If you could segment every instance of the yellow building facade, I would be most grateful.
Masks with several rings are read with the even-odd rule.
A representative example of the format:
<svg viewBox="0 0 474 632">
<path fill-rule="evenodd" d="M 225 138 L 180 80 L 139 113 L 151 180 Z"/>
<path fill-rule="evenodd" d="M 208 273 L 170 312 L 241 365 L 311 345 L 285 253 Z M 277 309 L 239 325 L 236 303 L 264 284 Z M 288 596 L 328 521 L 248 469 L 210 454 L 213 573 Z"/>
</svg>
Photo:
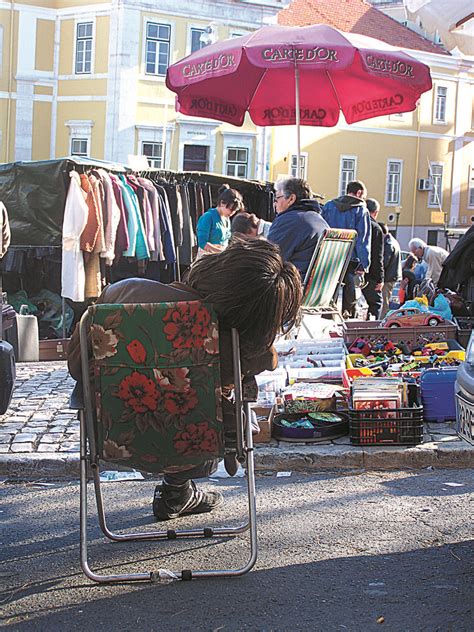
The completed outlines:
<svg viewBox="0 0 474 632">
<path fill-rule="evenodd" d="M 1 58 L 0 103 L 1 161 L 41 160 L 71 155 L 86 156 L 128 164 L 133 156 L 145 156 L 150 165 L 165 169 L 211 171 L 237 177 L 254 178 L 263 174 L 263 143 L 269 135 L 249 123 L 238 129 L 215 121 L 186 117 L 175 112 L 174 95 L 164 86 L 167 66 L 214 40 L 242 35 L 276 19 L 277 12 L 287 3 L 277 0 L 206 0 L 201 2 L 165 0 L 36 0 L 0 1 L 0 42 Z"/>
<path fill-rule="evenodd" d="M 0 1 L 0 161 L 50 159 L 70 155 L 87 156 L 127 164 L 132 156 L 145 156 L 150 165 L 164 169 L 210 171 L 231 176 L 274 180 L 281 175 L 296 174 L 296 133 L 294 127 L 257 128 L 249 121 L 240 129 L 208 119 L 191 118 L 174 111 L 174 95 L 165 88 L 166 66 L 213 40 L 241 35 L 276 19 L 277 12 L 289 3 L 278 0 L 205 1 L 201 2 L 166 0 L 44 0 Z M 474 216 L 474 65 L 472 59 L 406 50 L 431 67 L 434 89 L 423 95 L 416 112 L 376 118 L 349 127 L 342 119 L 336 128 L 301 128 L 302 170 L 314 189 L 330 199 L 340 194 L 350 179 L 364 179 L 371 197 L 379 199 L 382 208 L 381 219 L 394 227 L 398 219 L 398 237 L 405 248 L 411 236 L 420 236 L 433 243 L 438 239 L 439 221 L 444 218 L 449 225 L 469 226 Z"/>
</svg>

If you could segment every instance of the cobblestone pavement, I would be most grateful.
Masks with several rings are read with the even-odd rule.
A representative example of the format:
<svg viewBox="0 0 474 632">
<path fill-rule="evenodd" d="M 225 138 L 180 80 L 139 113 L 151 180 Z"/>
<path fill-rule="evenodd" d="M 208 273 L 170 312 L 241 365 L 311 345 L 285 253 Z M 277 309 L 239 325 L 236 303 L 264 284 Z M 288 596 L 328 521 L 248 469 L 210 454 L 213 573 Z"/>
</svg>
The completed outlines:
<svg viewBox="0 0 474 632">
<path fill-rule="evenodd" d="M 11 404 L 6 414 L 0 417 L 0 454 L 27 454 L 38 453 L 47 456 L 58 452 L 75 453 L 79 451 L 79 425 L 76 412 L 68 408 L 69 397 L 75 383 L 67 372 L 66 361 L 52 362 L 24 363 L 17 365 L 17 378 Z"/>
<path fill-rule="evenodd" d="M 58 476 L 77 476 L 79 471 L 79 424 L 76 413 L 68 408 L 69 397 L 74 385 L 72 378 L 68 375 L 66 361 L 25 363 L 17 365 L 17 381 L 10 408 L 5 415 L 0 416 L 0 474 L 19 477 Z M 351 468 L 380 469 L 407 467 L 417 468 L 428 467 L 474 467 L 474 448 L 457 436 L 454 423 L 425 424 L 423 443 L 415 447 L 392 446 L 360 447 L 352 446 L 348 436 L 331 441 L 303 445 L 275 441 L 257 446 L 255 457 L 257 468 L 270 469 L 309 470 Z"/>
</svg>

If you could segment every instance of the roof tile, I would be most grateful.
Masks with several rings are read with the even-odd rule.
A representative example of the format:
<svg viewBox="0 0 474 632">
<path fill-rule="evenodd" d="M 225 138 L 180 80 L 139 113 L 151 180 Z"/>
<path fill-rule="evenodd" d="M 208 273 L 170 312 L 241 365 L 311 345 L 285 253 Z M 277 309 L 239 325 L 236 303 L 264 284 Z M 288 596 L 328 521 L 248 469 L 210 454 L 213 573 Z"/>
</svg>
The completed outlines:
<svg viewBox="0 0 474 632">
<path fill-rule="evenodd" d="M 323 23 L 346 32 L 353 32 L 381 40 L 395 47 L 424 51 L 439 54 L 450 55 L 447 51 L 396 21 L 371 5 L 365 0 L 293 0 L 288 7 L 278 13 L 278 24 L 292 26 L 304 26 L 312 24 Z"/>
</svg>

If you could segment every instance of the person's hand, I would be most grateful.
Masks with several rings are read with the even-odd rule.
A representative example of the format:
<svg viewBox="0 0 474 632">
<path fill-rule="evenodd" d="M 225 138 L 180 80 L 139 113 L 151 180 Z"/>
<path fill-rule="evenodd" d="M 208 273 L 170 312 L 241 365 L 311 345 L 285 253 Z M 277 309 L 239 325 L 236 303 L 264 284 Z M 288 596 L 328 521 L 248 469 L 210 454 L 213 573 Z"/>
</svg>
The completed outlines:
<svg viewBox="0 0 474 632">
<path fill-rule="evenodd" d="M 354 273 L 357 275 L 361 275 L 360 276 L 364 275 L 365 272 L 364 269 L 356 269 Z"/>
<path fill-rule="evenodd" d="M 375 290 L 376 291 L 381 291 L 383 287 L 383 282 L 376 284 L 374 288 Z"/>
</svg>

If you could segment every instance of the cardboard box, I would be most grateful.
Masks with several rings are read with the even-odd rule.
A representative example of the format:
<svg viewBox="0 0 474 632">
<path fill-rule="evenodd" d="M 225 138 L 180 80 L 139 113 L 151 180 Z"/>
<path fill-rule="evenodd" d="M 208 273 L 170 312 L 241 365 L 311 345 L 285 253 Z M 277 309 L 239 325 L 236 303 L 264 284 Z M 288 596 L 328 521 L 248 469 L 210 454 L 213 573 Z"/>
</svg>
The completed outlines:
<svg viewBox="0 0 474 632">
<path fill-rule="evenodd" d="M 275 406 L 269 407 L 264 407 L 256 406 L 252 407 L 257 416 L 260 429 L 259 433 L 253 435 L 253 440 L 254 444 L 269 443 L 271 440 L 272 422 L 275 411 Z"/>
<path fill-rule="evenodd" d="M 39 361 L 66 360 L 68 344 L 70 339 L 41 340 L 39 342 Z"/>
</svg>

